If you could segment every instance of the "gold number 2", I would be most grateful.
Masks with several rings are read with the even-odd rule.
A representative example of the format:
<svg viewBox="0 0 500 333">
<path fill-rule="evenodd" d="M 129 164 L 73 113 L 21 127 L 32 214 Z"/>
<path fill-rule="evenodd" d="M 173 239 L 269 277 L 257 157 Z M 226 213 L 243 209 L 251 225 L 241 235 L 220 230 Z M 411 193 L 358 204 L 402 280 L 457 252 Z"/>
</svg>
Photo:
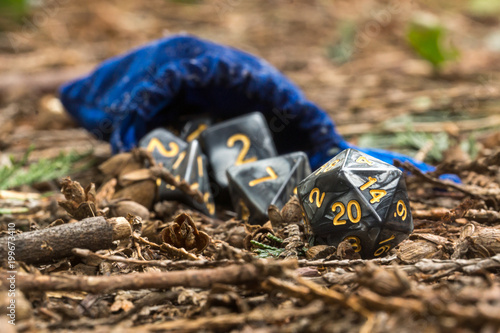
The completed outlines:
<svg viewBox="0 0 500 333">
<path fill-rule="evenodd" d="M 243 146 L 236 160 L 235 165 L 240 165 L 246 163 L 253 162 L 257 160 L 257 157 L 253 157 L 245 159 L 245 157 L 248 152 L 251 145 L 251 143 L 250 139 L 246 135 L 239 133 L 240 134 L 235 134 L 228 138 L 227 143 L 228 148 L 234 147 L 235 142 L 237 141 L 241 141 L 243 145 Z"/>
<path fill-rule="evenodd" d="M 171 150 L 167 150 L 163 145 L 157 138 L 153 138 L 149 143 L 146 149 L 151 152 L 153 152 L 155 148 L 164 156 L 167 157 L 173 157 L 177 155 L 179 151 L 179 146 L 174 142 L 170 142 L 168 145 L 170 149 Z"/>
<path fill-rule="evenodd" d="M 278 176 L 275 172 L 271 167 L 266 167 L 266 172 L 270 175 L 268 176 L 255 179 L 249 182 L 249 186 L 252 187 L 260 183 L 271 180 L 276 179 Z"/>
<path fill-rule="evenodd" d="M 320 189 L 316 187 L 310 192 L 309 199 L 310 203 L 312 203 L 315 201 L 316 201 L 316 205 L 318 208 L 321 207 L 322 204 L 325 197 L 325 193 L 324 191 L 321 195 Z M 314 196 L 316 195 L 316 200 L 314 200 Z"/>
</svg>

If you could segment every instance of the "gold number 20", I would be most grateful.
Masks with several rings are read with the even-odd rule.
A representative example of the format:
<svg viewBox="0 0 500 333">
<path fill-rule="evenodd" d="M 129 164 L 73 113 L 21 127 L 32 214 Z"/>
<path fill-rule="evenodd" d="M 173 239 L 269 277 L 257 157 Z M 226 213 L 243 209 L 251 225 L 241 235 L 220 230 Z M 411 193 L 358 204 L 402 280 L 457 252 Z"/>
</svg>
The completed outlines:
<svg viewBox="0 0 500 333">
<path fill-rule="evenodd" d="M 347 211 L 348 219 L 353 223 L 358 223 L 361 219 L 361 208 L 359 203 L 355 200 L 350 200 L 347 205 Z M 336 213 L 336 214 L 333 220 L 333 225 L 341 225 L 346 224 L 346 220 L 339 220 L 344 214 L 346 212 L 346 208 L 342 202 L 335 202 L 332 206 L 332 211 Z M 340 210 L 337 214 L 337 209 L 338 207 Z M 356 216 L 354 216 L 354 209 L 356 212 Z"/>
</svg>

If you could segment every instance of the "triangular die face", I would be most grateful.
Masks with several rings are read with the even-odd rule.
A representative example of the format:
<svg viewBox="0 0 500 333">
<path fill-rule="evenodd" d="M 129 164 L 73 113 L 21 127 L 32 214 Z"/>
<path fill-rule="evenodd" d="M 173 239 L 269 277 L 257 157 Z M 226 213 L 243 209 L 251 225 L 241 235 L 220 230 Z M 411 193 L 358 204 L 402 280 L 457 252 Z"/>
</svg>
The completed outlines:
<svg viewBox="0 0 500 333">
<path fill-rule="evenodd" d="M 384 228 L 395 231 L 400 233 L 404 240 L 413 230 L 413 221 L 408 198 L 407 193 L 406 186 L 403 176 L 399 182 L 397 187 L 394 192 L 391 203 L 387 212 L 385 218 Z"/>
<path fill-rule="evenodd" d="M 169 169 L 179 154 L 187 148 L 188 144 L 166 129 L 159 128 L 150 132 L 140 140 L 139 147 L 145 148 L 146 150 L 150 151 L 153 157 L 157 163 L 162 163 L 164 167 Z"/>
<path fill-rule="evenodd" d="M 336 214 L 332 209 L 333 205 L 338 202 L 344 202 L 344 199 L 353 200 L 358 200 L 358 196 L 352 189 L 352 184 L 340 175 L 343 173 L 338 173 L 327 182 L 319 178 L 313 178 L 308 181 L 302 181 L 298 187 L 298 193 L 299 199 L 304 210 L 305 216 L 310 224 L 313 231 L 316 235 L 329 233 L 345 229 L 346 225 L 342 226 L 334 226 L 333 223 Z M 344 220 L 343 216 L 338 220 Z"/>
<path fill-rule="evenodd" d="M 393 170 L 380 170 L 376 169 L 364 170 L 358 170 L 354 171 L 347 169 L 342 172 L 344 176 L 352 185 L 354 191 L 358 193 L 359 198 L 363 201 L 368 209 L 375 211 L 382 221 L 386 215 L 390 205 L 391 205 L 394 194 L 398 187 L 403 174 L 399 170 L 394 168 Z"/>
<path fill-rule="evenodd" d="M 263 217 L 267 216 L 267 209 L 280 191 L 288 199 L 298 182 L 295 178 L 301 178 L 310 172 L 306 155 L 303 153 L 292 153 L 283 156 L 265 159 L 228 168 L 227 173 L 234 207 L 238 207 L 240 198 L 239 196 L 243 196 L 252 215 Z M 297 170 L 293 177 L 291 176 L 293 169 Z M 289 184 L 286 183 L 295 181 Z"/>
<path fill-rule="evenodd" d="M 169 200 L 180 200 L 193 206 L 208 215 L 212 215 L 215 213 L 213 196 L 210 187 L 209 178 L 207 172 L 207 163 L 206 158 L 202 153 L 198 141 L 194 140 L 189 145 L 187 149 L 179 153 L 170 170 L 172 174 L 178 181 L 185 180 L 190 184 L 192 189 L 199 190 L 202 194 L 204 199 L 204 203 L 200 203 L 190 198 L 188 198 L 186 194 L 170 185 L 162 183 L 160 194 L 161 198 Z"/>
<path fill-rule="evenodd" d="M 366 154 L 354 149 L 350 148 L 345 150 L 347 157 L 346 162 L 344 167 L 347 169 L 388 169 L 386 168 L 396 169 L 395 167 L 382 161 L 367 154 Z"/>
<path fill-rule="evenodd" d="M 271 203 L 276 206 L 280 209 L 285 205 L 294 193 L 298 184 L 311 173 L 311 171 L 308 158 L 306 154 L 302 152 L 298 152 L 282 156 L 282 157 L 287 159 L 290 163 L 291 167 L 290 171 L 287 177 L 283 180 L 283 184 L 274 197 Z"/>
<path fill-rule="evenodd" d="M 192 119 L 185 124 L 180 134 L 180 138 L 184 140 L 189 143 L 197 139 L 203 131 L 209 127 L 212 123 L 212 119 L 209 117 L 198 117 L 193 119 Z"/>
<path fill-rule="evenodd" d="M 312 172 L 305 180 L 304 178 L 304 182 L 307 181 L 312 178 L 322 177 L 328 175 L 328 177 L 330 177 L 332 173 L 336 172 L 340 169 L 341 169 L 345 161 L 346 156 L 347 154 L 347 150 L 344 150 L 331 159 L 320 167 Z"/>
</svg>

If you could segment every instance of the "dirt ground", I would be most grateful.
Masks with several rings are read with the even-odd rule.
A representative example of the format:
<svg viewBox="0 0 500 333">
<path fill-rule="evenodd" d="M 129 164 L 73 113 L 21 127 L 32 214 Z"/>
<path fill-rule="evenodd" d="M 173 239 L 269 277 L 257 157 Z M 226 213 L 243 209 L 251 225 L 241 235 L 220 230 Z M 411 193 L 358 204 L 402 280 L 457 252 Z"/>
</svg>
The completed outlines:
<svg viewBox="0 0 500 333">
<path fill-rule="evenodd" d="M 500 331 L 500 11 L 474 9 L 480 1 L 374 1 L 212 0 L 90 1 L 50 0 L 35 3 L 26 17 L 16 24 L 0 20 L 0 169 L 20 160 L 24 171 L 42 159 L 57 158 L 63 152 L 86 156 L 57 178 L 0 188 L 0 230 L 6 239 L 15 223 L 15 233 L 47 230 L 89 217 L 96 223 L 120 224 L 124 221 L 110 218 L 132 212 L 144 220 L 127 216 L 133 233 L 99 251 L 83 251 L 46 263 L 16 263 L 16 326 L 9 324 L 8 259 L 1 270 L 0 332 L 116 331 L 157 332 L 163 331 L 242 332 L 379 332 L 393 330 L 400 332 L 496 332 Z M 282 220 L 261 227 L 247 225 L 222 208 L 214 219 L 174 202 L 156 203 L 145 212 L 129 201 L 125 208 L 111 201 L 116 186 L 96 167 L 111 157 L 109 143 L 98 141 L 74 123 L 57 102 L 57 86 L 89 71 L 104 60 L 155 39 L 183 31 L 256 54 L 281 70 L 334 119 L 340 133 L 354 143 L 402 151 L 439 166 L 436 174 L 421 174 L 407 165 L 399 166 L 413 173 L 406 178 L 416 231 L 408 239 L 381 259 L 358 259 L 350 246 L 307 249 L 302 222 Z M 447 33 L 445 47 L 456 48 L 460 55 L 437 70 L 413 50 L 406 38 L 410 23 L 422 17 L 436 21 Z M 166 236 L 178 226 L 195 235 L 195 246 L 184 239 L 179 243 Z M 449 184 L 438 179 L 441 173 L 459 174 L 463 184 Z M 68 175 L 84 187 L 94 182 L 97 188 L 85 191 L 74 182 L 61 180 Z M 96 238 L 105 244 L 110 241 L 103 232 Z M 105 218 L 93 217 L 99 211 Z"/>
</svg>

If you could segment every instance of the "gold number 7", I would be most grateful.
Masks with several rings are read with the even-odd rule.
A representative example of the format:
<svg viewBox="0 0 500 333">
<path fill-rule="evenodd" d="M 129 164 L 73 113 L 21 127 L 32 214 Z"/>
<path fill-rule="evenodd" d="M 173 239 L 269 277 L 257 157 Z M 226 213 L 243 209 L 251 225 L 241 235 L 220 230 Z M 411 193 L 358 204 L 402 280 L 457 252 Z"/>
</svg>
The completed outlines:
<svg viewBox="0 0 500 333">
<path fill-rule="evenodd" d="M 271 180 L 276 179 L 278 176 L 275 172 L 271 167 L 266 167 L 266 172 L 270 175 L 268 176 L 263 177 L 256 179 L 255 179 L 249 182 L 249 186 L 252 187 L 260 183 Z"/>
</svg>

